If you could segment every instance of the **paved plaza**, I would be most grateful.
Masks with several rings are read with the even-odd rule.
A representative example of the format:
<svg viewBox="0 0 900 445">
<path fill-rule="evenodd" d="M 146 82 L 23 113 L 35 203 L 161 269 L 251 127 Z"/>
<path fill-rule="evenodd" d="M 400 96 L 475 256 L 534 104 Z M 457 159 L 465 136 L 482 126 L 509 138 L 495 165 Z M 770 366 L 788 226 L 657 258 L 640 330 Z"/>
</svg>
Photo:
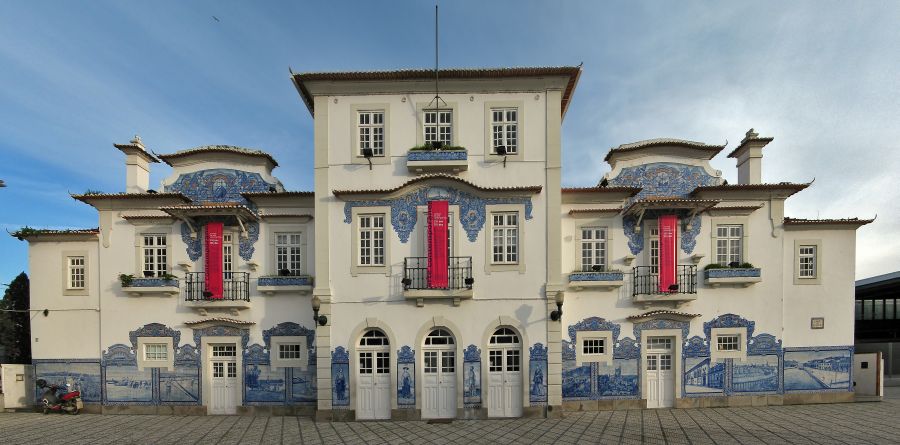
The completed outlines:
<svg viewBox="0 0 900 445">
<path fill-rule="evenodd" d="M 0 414 L 0 444 L 66 443 L 115 444 L 356 444 L 370 443 L 455 444 L 543 443 L 676 444 L 716 443 L 727 444 L 900 444 L 900 399 L 890 399 L 878 403 L 695 409 L 674 409 L 571 413 L 563 419 L 529 419 L 474 421 L 457 421 L 447 424 L 428 424 L 424 422 L 376 422 L 316 423 L 307 418 L 283 417 L 194 416 L 190 417 L 124 415 L 47 415 L 27 413 Z"/>
</svg>

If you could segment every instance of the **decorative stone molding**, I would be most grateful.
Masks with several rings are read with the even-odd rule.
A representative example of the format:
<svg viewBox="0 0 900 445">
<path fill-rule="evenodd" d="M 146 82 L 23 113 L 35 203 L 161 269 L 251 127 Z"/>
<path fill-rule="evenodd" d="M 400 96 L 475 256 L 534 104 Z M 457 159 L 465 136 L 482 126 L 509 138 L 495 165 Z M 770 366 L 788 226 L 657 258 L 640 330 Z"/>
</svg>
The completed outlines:
<svg viewBox="0 0 900 445">
<path fill-rule="evenodd" d="M 704 276 L 707 284 L 712 287 L 716 288 L 723 284 L 736 284 L 744 287 L 748 287 L 761 281 L 761 268 L 715 268 L 704 270 Z"/>
<path fill-rule="evenodd" d="M 586 288 L 605 290 L 621 287 L 624 283 L 624 273 L 620 271 L 609 271 L 605 272 L 578 272 L 569 274 L 569 288 L 574 291 L 579 291 Z"/>
<path fill-rule="evenodd" d="M 134 277 L 128 286 L 123 286 L 122 291 L 128 293 L 130 296 L 137 297 L 148 295 L 163 296 L 170 297 L 179 294 L 179 283 L 177 279 L 151 278 L 140 278 Z"/>
<path fill-rule="evenodd" d="M 269 295 L 273 295 L 277 293 L 292 293 L 307 294 L 311 292 L 313 285 L 312 277 L 305 275 L 300 276 L 273 276 L 259 277 L 257 280 L 257 290 L 262 293 Z"/>
<path fill-rule="evenodd" d="M 468 170 L 467 150 L 412 150 L 407 153 L 407 167 L 409 172 L 416 173 L 445 172 L 454 172 L 454 173 Z"/>
</svg>

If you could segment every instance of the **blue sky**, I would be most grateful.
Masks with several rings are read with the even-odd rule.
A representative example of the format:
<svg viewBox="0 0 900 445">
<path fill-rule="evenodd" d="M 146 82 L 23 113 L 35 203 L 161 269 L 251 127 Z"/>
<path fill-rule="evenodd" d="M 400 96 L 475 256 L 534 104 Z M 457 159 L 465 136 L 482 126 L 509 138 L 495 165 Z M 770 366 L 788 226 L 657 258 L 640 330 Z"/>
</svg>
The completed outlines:
<svg viewBox="0 0 900 445">
<path fill-rule="evenodd" d="M 488 1 L 460 0 L 441 3 L 441 58 L 443 67 L 584 65 L 584 72 L 564 124 L 564 185 L 593 185 L 609 168 L 601 161 L 609 147 L 646 138 L 676 137 L 735 146 L 749 127 L 776 139 L 764 151 L 763 177 L 766 182 L 815 180 L 814 186 L 788 200 L 787 215 L 798 217 L 878 216 L 877 222 L 858 231 L 857 278 L 900 270 L 900 190 L 896 182 L 900 167 L 900 2 L 706 2 Z M 288 66 L 297 71 L 361 70 L 430 67 L 433 62 L 433 1 L 355 2 L 138 1 L 6 1 L 0 4 L 0 174 L 9 186 L 0 190 L 0 227 L 11 231 L 24 225 L 53 228 L 97 226 L 95 210 L 67 196 L 90 189 L 112 192 L 124 189 L 123 157 L 112 145 L 140 134 L 146 145 L 159 153 L 207 144 L 229 144 L 265 149 L 281 162 L 276 174 L 289 189 L 312 190 L 312 120 L 288 78 Z M 27 268 L 27 245 L 5 235 L 0 238 L 0 284 Z M 734 162 L 722 155 L 712 162 L 731 183 L 736 181 Z M 168 169 L 156 165 L 150 184 L 157 187 Z"/>
</svg>

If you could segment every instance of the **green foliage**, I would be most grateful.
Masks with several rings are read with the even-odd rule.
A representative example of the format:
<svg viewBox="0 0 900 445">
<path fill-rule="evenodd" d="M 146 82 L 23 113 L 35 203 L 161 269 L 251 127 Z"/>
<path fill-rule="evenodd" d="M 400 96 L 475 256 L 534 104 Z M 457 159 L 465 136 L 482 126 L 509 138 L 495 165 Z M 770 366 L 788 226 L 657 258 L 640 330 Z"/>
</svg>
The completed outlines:
<svg viewBox="0 0 900 445">
<path fill-rule="evenodd" d="M 122 287 L 130 287 L 133 282 L 134 276 L 131 274 L 120 274 L 118 277 Z"/>
<path fill-rule="evenodd" d="M 176 280 L 179 278 L 178 277 L 167 272 L 165 272 L 160 278 L 164 279 L 165 280 Z"/>
<path fill-rule="evenodd" d="M 740 264 L 739 268 L 754 268 L 756 267 L 752 264 L 748 262 L 743 262 L 745 263 Z"/>
<path fill-rule="evenodd" d="M 721 265 L 717 263 L 712 263 L 705 266 L 703 270 L 718 269 L 729 269 L 732 268 L 726 265 Z M 756 267 L 749 262 L 745 262 L 738 265 L 735 269 L 751 269 Z"/>
<path fill-rule="evenodd" d="M 30 306 L 30 288 L 28 276 L 22 271 L 8 286 L 0 303 L 0 349 L 5 349 L 6 357 L 0 357 L 4 363 L 19 363 L 26 364 L 31 363 Z"/>
<path fill-rule="evenodd" d="M 40 233 L 41 231 L 28 226 L 25 226 L 12 233 L 11 235 L 19 240 L 24 240 L 28 237 Z"/>
<path fill-rule="evenodd" d="M 466 151 L 466 148 L 459 146 L 446 146 L 439 149 L 434 149 L 430 144 L 423 144 L 425 145 L 416 146 L 410 149 L 410 151 Z"/>
<path fill-rule="evenodd" d="M 99 195 L 105 193 L 103 192 L 98 190 L 88 189 L 84 192 L 84 195 Z"/>
</svg>

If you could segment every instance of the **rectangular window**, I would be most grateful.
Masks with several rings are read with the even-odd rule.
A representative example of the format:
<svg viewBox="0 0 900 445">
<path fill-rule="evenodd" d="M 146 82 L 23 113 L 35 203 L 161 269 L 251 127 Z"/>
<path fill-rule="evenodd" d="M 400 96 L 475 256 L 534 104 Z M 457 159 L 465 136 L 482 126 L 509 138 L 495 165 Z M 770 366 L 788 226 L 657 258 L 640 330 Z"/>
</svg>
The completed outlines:
<svg viewBox="0 0 900 445">
<path fill-rule="evenodd" d="M 441 361 L 442 373 L 451 373 L 455 372 L 455 351 L 444 351 L 441 355 Z"/>
<path fill-rule="evenodd" d="M 884 300 L 874 300 L 874 315 L 873 320 L 884 320 Z"/>
<path fill-rule="evenodd" d="M 212 348 L 212 353 L 213 357 L 236 357 L 236 346 L 232 345 L 214 345 Z"/>
<path fill-rule="evenodd" d="M 814 279 L 817 275 L 817 265 L 816 252 L 817 246 L 813 245 L 800 245 L 798 253 L 799 272 L 798 274 L 799 278 L 805 278 Z"/>
<path fill-rule="evenodd" d="M 489 350 L 489 372 L 503 372 L 503 350 Z"/>
<path fill-rule="evenodd" d="M 279 275 L 285 275 L 294 276 L 302 274 L 301 266 L 302 250 L 300 233 L 276 233 L 276 267 Z"/>
<path fill-rule="evenodd" d="M 68 278 L 67 283 L 67 288 L 71 290 L 78 289 L 85 289 L 85 283 L 86 271 L 85 266 L 85 256 L 71 256 L 67 258 L 67 274 Z"/>
<path fill-rule="evenodd" d="M 438 364 L 437 366 L 438 358 L 438 351 L 424 351 L 424 373 L 437 373 L 438 369 Z"/>
<path fill-rule="evenodd" d="M 390 352 L 376 352 L 376 370 L 375 370 L 377 374 L 390 374 Z"/>
<path fill-rule="evenodd" d="M 672 356 L 668 354 L 663 354 L 659 356 L 659 370 L 663 371 L 672 369 Z"/>
<path fill-rule="evenodd" d="M 504 147 L 507 155 L 515 155 L 518 151 L 518 114 L 516 108 L 497 108 L 491 109 L 492 119 L 491 125 L 492 127 L 492 152 L 497 153 L 497 147 Z"/>
<path fill-rule="evenodd" d="M 583 354 L 605 354 L 605 339 L 596 339 L 590 338 L 588 339 L 584 339 L 582 347 Z"/>
<path fill-rule="evenodd" d="M 885 301 L 885 319 L 890 320 L 895 320 L 895 299 L 889 299 Z"/>
<path fill-rule="evenodd" d="M 233 238 L 231 233 L 224 233 L 222 241 L 223 255 L 223 276 L 227 281 L 233 278 L 234 265 L 233 256 L 233 245 L 232 247 Z"/>
<path fill-rule="evenodd" d="M 289 344 L 279 344 L 279 358 L 283 360 L 297 359 L 301 359 L 301 345 L 297 343 L 293 343 Z"/>
<path fill-rule="evenodd" d="M 452 110 L 438 109 L 424 110 L 424 140 L 426 144 L 439 141 L 448 146 L 452 144 Z"/>
<path fill-rule="evenodd" d="M 659 358 L 655 355 L 650 355 L 648 356 L 647 357 L 647 370 L 652 371 L 653 371 L 657 370 L 658 366 L 657 365 L 657 358 Z"/>
<path fill-rule="evenodd" d="M 659 274 L 659 233 L 658 224 L 655 222 L 648 222 L 648 225 L 652 224 L 654 226 L 649 231 L 650 236 L 648 241 L 649 245 L 649 258 L 650 274 Z"/>
<path fill-rule="evenodd" d="M 384 124 L 384 111 L 359 111 L 358 116 L 359 144 L 359 149 L 358 156 L 364 156 L 363 150 L 368 148 L 372 150 L 373 156 L 384 156 L 384 133 L 385 129 Z"/>
<path fill-rule="evenodd" d="M 518 372 L 520 369 L 520 351 L 511 349 L 506 351 L 506 371 L 511 372 Z"/>
<path fill-rule="evenodd" d="M 743 225 L 718 225 L 716 229 L 716 262 L 722 266 L 726 266 L 732 263 L 742 263 L 742 249 Z"/>
<path fill-rule="evenodd" d="M 740 335 L 718 335 L 717 338 L 717 351 L 740 351 Z"/>
<path fill-rule="evenodd" d="M 670 350 L 672 347 L 672 338 L 648 338 L 648 350 Z"/>
<path fill-rule="evenodd" d="M 855 303 L 855 319 L 858 320 L 862 320 L 863 308 L 863 301 L 861 300 L 856 300 Z"/>
<path fill-rule="evenodd" d="M 493 229 L 492 238 L 493 242 L 492 255 L 492 264 L 518 264 L 518 213 L 512 212 L 510 213 L 492 213 Z"/>
<path fill-rule="evenodd" d="M 373 352 L 359 352 L 359 374 L 373 374 Z"/>
<path fill-rule="evenodd" d="M 167 239 L 165 234 L 143 234 L 143 243 L 142 247 L 143 253 L 143 275 L 146 277 L 159 277 L 167 274 Z"/>
<path fill-rule="evenodd" d="M 214 362 L 213 365 L 213 377 L 216 378 L 223 378 L 224 376 L 224 362 Z"/>
<path fill-rule="evenodd" d="M 167 345 L 163 343 L 144 343 L 144 361 L 166 361 L 168 358 L 167 349 Z"/>
<path fill-rule="evenodd" d="M 874 307 L 873 300 L 865 300 L 863 301 L 864 305 L 864 311 L 863 318 L 866 320 L 872 320 L 873 318 L 873 309 Z"/>
<path fill-rule="evenodd" d="M 383 266 L 385 263 L 385 244 L 384 215 L 359 215 L 359 250 L 358 265 L 363 266 Z"/>
<path fill-rule="evenodd" d="M 237 375 L 237 367 L 235 362 L 228 362 L 227 365 L 227 377 L 231 378 L 235 378 Z"/>
<path fill-rule="evenodd" d="M 582 228 L 581 233 L 582 238 L 581 243 L 582 271 L 590 272 L 594 270 L 594 266 L 598 266 L 599 271 L 603 271 L 606 267 L 607 245 L 605 228 L 591 227 L 586 228 Z"/>
</svg>

